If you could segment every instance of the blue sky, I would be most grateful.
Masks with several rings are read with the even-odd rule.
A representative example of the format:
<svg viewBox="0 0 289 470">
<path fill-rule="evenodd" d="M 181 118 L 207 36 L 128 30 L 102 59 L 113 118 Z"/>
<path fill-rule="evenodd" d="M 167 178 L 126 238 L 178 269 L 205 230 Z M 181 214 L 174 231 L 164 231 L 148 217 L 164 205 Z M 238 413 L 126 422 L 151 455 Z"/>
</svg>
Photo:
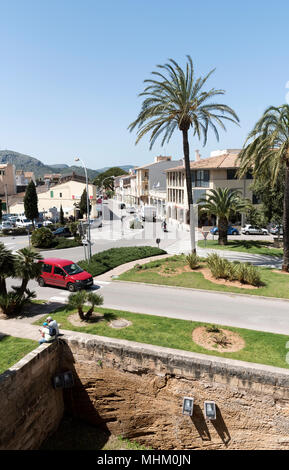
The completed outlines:
<svg viewBox="0 0 289 470">
<path fill-rule="evenodd" d="M 147 138 L 135 146 L 136 133 L 128 133 L 127 126 L 136 118 L 141 106 L 141 100 L 137 95 L 143 90 L 143 80 L 150 77 L 157 64 L 164 64 L 171 57 L 184 66 L 187 54 L 192 55 L 197 77 L 217 68 L 208 82 L 208 87 L 223 88 L 227 93 L 219 99 L 233 108 L 240 118 L 240 127 L 228 123 L 226 132 L 220 132 L 220 142 L 210 133 L 206 148 L 190 133 L 191 158 L 198 147 L 203 157 L 208 156 L 212 150 L 226 148 L 241 148 L 247 134 L 267 106 L 285 104 L 289 77 L 288 21 L 289 5 L 286 0 L 261 0 L 234 2 L 225 0 L 200 2 L 183 0 L 117 0 L 102 2 L 95 0 L 0 0 L 1 33 L 0 48 L 0 149 L 10 149 L 31 155 L 48 164 L 61 163 L 72 164 L 75 155 L 79 155 L 90 168 L 128 164 L 141 164 L 151 161 L 155 155 L 171 155 L 175 158 L 182 158 L 182 136 L 178 131 L 164 148 L 156 144 L 150 152 Z"/>
</svg>

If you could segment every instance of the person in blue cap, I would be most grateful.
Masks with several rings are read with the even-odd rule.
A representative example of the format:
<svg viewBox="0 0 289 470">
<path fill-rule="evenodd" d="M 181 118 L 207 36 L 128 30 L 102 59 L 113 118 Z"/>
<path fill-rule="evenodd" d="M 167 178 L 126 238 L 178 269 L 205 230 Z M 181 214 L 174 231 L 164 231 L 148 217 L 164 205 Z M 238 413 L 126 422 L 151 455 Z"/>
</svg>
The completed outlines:
<svg viewBox="0 0 289 470">
<path fill-rule="evenodd" d="M 57 336 L 51 336 L 49 330 L 48 323 L 46 322 L 44 322 L 43 325 L 44 328 L 40 330 L 39 330 L 41 334 L 42 338 L 39 340 L 39 344 L 48 343 L 52 342 L 56 337 Z"/>
</svg>

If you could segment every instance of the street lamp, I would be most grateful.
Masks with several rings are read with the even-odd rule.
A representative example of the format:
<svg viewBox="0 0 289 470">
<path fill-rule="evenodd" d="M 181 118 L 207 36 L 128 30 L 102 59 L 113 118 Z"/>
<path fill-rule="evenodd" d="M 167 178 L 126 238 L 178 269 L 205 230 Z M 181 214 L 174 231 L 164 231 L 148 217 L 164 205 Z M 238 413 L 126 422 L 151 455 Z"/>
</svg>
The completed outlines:
<svg viewBox="0 0 289 470">
<path fill-rule="evenodd" d="M 89 207 L 90 209 L 89 199 L 88 184 L 88 180 L 87 171 L 83 161 L 78 157 L 76 157 L 73 159 L 77 162 L 78 161 L 80 161 L 83 167 L 85 172 L 86 182 L 87 203 L 87 218 L 88 226 L 87 231 L 88 251 L 88 262 L 91 258 L 91 246 L 90 227 L 90 212 Z"/>
</svg>

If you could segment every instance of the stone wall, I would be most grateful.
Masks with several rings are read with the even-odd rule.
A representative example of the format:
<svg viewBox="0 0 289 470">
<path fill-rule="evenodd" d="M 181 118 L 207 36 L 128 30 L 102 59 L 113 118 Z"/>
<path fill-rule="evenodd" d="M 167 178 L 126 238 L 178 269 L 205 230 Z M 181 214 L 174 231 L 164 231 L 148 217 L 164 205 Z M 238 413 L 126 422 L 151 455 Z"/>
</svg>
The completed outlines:
<svg viewBox="0 0 289 470">
<path fill-rule="evenodd" d="M 39 448 L 48 435 L 56 430 L 62 418 L 64 409 L 63 396 L 62 392 L 53 388 L 51 380 L 56 373 L 61 371 L 59 349 L 56 343 L 49 345 L 42 345 L 30 353 L 6 372 L 0 376 L 0 450 L 31 450 Z"/>
<path fill-rule="evenodd" d="M 60 343 L 40 346 L 0 377 L 0 449 L 37 449 L 46 438 L 57 429 L 65 409 L 74 416 L 95 425 L 104 427 L 112 434 L 133 440 L 153 449 L 187 449 L 289 449 L 289 370 L 270 367 L 176 350 L 88 335 L 68 338 Z M 51 380 L 54 375 L 65 370 L 73 370 L 75 378 L 75 387 L 62 391 L 53 389 Z M 206 421 L 203 408 L 205 399 L 215 401 L 217 406 L 217 420 Z M 194 411 L 192 417 L 182 415 L 183 396 L 194 397 Z"/>
<path fill-rule="evenodd" d="M 72 397 L 66 396 L 66 404 L 72 413 L 96 425 L 105 425 L 112 434 L 131 439 L 154 449 L 289 449 L 289 370 L 275 368 L 147 345 L 92 336 L 90 340 L 68 339 L 67 346 L 61 354 L 63 359 L 63 366 L 70 369 L 73 364 L 77 380 Z M 213 421 L 206 421 L 203 410 L 205 400 L 215 401 L 217 406 L 217 419 Z M 194 412 L 192 417 L 182 415 L 183 396 L 194 397 Z"/>
</svg>

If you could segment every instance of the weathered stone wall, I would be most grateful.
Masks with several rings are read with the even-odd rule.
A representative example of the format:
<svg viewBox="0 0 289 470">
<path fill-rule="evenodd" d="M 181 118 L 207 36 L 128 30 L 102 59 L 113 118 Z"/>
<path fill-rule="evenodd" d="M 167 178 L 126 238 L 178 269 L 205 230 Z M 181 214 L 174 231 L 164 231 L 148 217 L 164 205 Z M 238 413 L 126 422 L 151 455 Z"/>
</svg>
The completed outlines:
<svg viewBox="0 0 289 470">
<path fill-rule="evenodd" d="M 51 380 L 54 375 L 60 371 L 60 358 L 57 343 L 49 345 L 43 345 L 30 353 L 6 372 L 0 376 L 0 450 L 31 450 L 39 448 L 48 435 L 56 430 L 62 418 L 64 409 L 63 396 L 62 392 L 53 388 Z"/>
<path fill-rule="evenodd" d="M 77 380 L 72 396 L 66 396 L 66 404 L 74 414 L 95 424 L 105 424 L 112 434 L 123 436 L 155 449 L 289 449 L 289 371 L 270 367 L 163 348 L 124 341 L 96 337 L 89 340 L 68 339 L 67 346 L 61 354 L 63 359 L 63 367 L 70 368 L 73 361 Z M 204 400 L 214 400 L 217 405 L 217 421 L 205 421 L 204 410 Z M 194 412 L 192 417 L 182 415 L 183 396 L 194 396 Z"/>
<path fill-rule="evenodd" d="M 0 377 L 0 449 L 37 449 L 48 436 L 56 430 L 62 418 L 65 406 L 75 417 L 107 428 L 112 434 L 131 439 L 155 449 L 289 449 L 289 370 L 275 368 L 136 343 L 86 335 L 77 339 L 70 337 L 60 344 L 42 345 Z M 63 391 L 53 389 L 51 380 L 54 375 L 64 370 L 73 370 L 75 375 L 75 387 Z M 217 420 L 206 421 L 203 410 L 204 400 L 214 400 L 217 405 Z M 183 396 L 194 397 L 194 412 L 192 417 L 182 415 Z"/>
</svg>

